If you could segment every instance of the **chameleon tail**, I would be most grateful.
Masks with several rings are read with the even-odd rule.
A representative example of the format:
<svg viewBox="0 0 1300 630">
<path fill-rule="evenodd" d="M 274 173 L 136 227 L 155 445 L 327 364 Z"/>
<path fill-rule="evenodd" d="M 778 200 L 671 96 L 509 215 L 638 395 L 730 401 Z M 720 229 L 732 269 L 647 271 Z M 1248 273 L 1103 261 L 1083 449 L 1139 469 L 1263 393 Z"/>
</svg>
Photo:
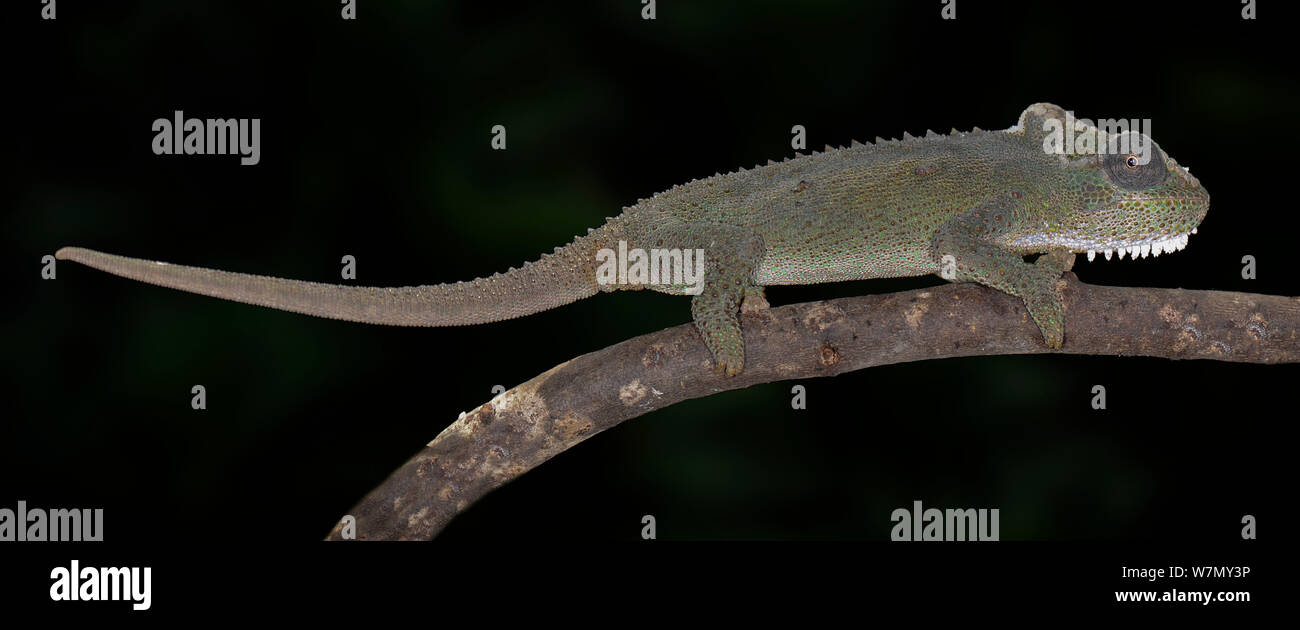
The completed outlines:
<svg viewBox="0 0 1300 630">
<path fill-rule="evenodd" d="M 292 280 L 141 260 L 72 247 L 58 250 L 56 259 L 70 260 L 129 279 L 238 302 L 333 319 L 396 326 L 449 326 L 477 324 L 514 318 L 561 306 L 597 293 L 594 255 L 596 234 L 591 234 L 519 268 L 467 282 L 397 288 L 357 287 Z"/>
</svg>

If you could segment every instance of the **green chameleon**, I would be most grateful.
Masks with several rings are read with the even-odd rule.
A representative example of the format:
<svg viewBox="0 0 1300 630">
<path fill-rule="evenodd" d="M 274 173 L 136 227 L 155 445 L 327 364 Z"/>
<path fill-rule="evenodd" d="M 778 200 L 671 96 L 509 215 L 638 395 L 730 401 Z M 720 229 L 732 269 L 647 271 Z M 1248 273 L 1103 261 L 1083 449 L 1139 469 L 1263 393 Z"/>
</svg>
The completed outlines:
<svg viewBox="0 0 1300 630">
<path fill-rule="evenodd" d="M 1021 298 L 1050 348 L 1061 347 L 1064 337 L 1063 303 L 1058 281 L 1079 253 L 1142 257 L 1182 249 L 1208 210 L 1209 195 L 1194 177 L 1145 137 L 1133 132 L 1114 134 L 1082 124 L 1074 132 L 1094 135 L 1096 143 L 1083 143 L 1072 153 L 1052 150 L 1052 128 L 1060 130 L 1068 114 L 1055 104 L 1030 105 L 1011 129 L 913 137 L 844 147 L 682 184 L 638 203 L 563 247 L 517 269 L 467 282 L 400 288 L 354 287 L 281 279 L 132 259 L 78 248 L 62 248 L 55 256 L 140 281 L 260 306 L 349 321 L 402 326 L 450 326 L 486 323 L 533 314 L 606 291 L 646 288 L 675 295 L 692 295 L 691 315 L 720 373 L 740 374 L 745 357 L 739 312 L 744 301 L 763 308 L 763 287 L 932 274 L 957 282 L 976 282 Z M 668 275 L 659 284 L 601 282 L 602 251 L 673 249 L 703 253 L 702 285 Z M 1147 152 L 1097 152 L 1127 133 L 1130 149 L 1146 142 Z"/>
</svg>

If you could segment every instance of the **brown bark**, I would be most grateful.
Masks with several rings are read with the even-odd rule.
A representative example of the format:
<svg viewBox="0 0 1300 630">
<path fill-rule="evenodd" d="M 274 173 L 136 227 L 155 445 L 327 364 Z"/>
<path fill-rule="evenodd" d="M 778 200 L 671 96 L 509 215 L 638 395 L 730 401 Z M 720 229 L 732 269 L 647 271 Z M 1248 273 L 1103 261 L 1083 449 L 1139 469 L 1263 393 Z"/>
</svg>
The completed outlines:
<svg viewBox="0 0 1300 630">
<path fill-rule="evenodd" d="M 1214 291 L 1089 286 L 1066 274 L 1066 337 L 1063 349 L 1049 351 L 1019 299 L 972 284 L 955 284 L 920 290 L 791 305 L 743 315 L 747 357 L 743 374 L 731 378 L 712 373 L 710 357 L 691 323 L 645 335 L 570 360 L 492 399 L 456 421 L 353 508 L 357 539 L 429 539 L 477 499 L 585 439 L 626 420 L 684 400 L 773 381 L 833 375 L 880 365 L 961 356 L 1049 353 L 1153 357 L 1257 363 L 1283 363 L 1300 361 L 1300 298 Z M 341 523 L 327 538 L 341 539 Z"/>
</svg>

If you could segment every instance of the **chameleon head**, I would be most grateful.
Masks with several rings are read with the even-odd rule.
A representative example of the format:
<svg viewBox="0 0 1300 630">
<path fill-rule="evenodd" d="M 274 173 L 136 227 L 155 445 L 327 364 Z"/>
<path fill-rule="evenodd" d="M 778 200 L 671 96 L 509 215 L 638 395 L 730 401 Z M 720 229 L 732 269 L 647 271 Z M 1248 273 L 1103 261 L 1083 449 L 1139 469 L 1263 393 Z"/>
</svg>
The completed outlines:
<svg viewBox="0 0 1300 630">
<path fill-rule="evenodd" d="M 1006 236 L 1011 246 L 1040 253 L 1054 248 L 1087 254 L 1090 261 L 1099 253 L 1109 260 L 1112 255 L 1142 257 L 1183 249 L 1208 211 L 1209 194 L 1196 178 L 1145 135 L 1136 132 L 1108 133 L 1093 126 L 1079 125 L 1076 132 L 1095 139 L 1080 149 L 1045 156 L 1056 183 L 1041 199 L 1046 212 L 1034 226 L 1031 221 Z M 1031 116 L 1032 106 L 1021 119 L 1021 124 L 1035 124 L 1023 129 L 1037 129 L 1043 123 Z M 1033 106 L 1047 109 L 1045 113 L 1066 113 L 1055 106 Z M 1040 136 L 1044 149 L 1050 144 L 1050 138 Z"/>
</svg>

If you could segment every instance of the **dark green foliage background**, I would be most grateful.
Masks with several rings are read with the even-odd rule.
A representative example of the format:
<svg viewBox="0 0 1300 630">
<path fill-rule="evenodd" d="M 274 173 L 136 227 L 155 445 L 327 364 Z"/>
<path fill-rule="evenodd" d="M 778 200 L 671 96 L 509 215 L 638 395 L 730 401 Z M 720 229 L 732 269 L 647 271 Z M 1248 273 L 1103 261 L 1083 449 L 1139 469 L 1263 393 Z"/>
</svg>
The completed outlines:
<svg viewBox="0 0 1300 630">
<path fill-rule="evenodd" d="M 319 281 L 336 281 L 341 255 L 356 255 L 364 284 L 409 285 L 470 279 L 530 260 L 643 197 L 694 178 L 791 155 L 790 126 L 806 125 L 810 147 L 934 130 L 1009 127 L 1026 104 L 1050 100 L 1086 117 L 1151 117 L 1156 141 L 1197 175 L 1214 196 L 1211 212 L 1187 250 L 1153 260 L 1078 264 L 1081 278 L 1099 284 L 1199 288 L 1296 295 L 1294 169 L 1296 82 L 1286 46 L 1293 21 L 1272 14 L 1244 23 L 1236 3 L 960 3 L 958 21 L 940 21 L 939 2 L 658 2 L 656 21 L 642 21 L 639 1 L 492 3 L 366 2 L 356 22 L 342 22 L 335 2 L 60 2 L 57 22 L 40 22 L 34 2 L 2 9 L 22 52 L 11 60 L 8 181 L 0 234 L 10 295 L 4 310 L 6 396 L 0 428 L 0 506 L 104 506 L 111 539 L 255 542 L 320 539 L 350 506 L 457 416 L 489 398 L 492 385 L 513 386 L 570 357 L 689 319 L 687 300 L 643 292 L 606 295 L 522 320 L 465 329 L 397 329 L 346 324 L 233 304 L 132 283 L 71 264 L 59 265 L 57 282 L 39 279 L 39 258 L 69 244 L 157 260 Z M 1274 488 L 1290 460 L 1280 437 L 1292 421 L 1296 367 L 1051 356 L 975 358 L 892 366 L 807 382 L 809 409 L 790 410 L 790 383 L 775 383 L 679 404 L 599 435 L 486 498 L 449 527 L 442 540 L 637 539 L 642 514 L 656 515 L 660 539 L 888 539 L 890 511 L 920 498 L 930 507 L 1000 507 L 1003 540 L 1234 540 L 1242 513 L 1268 517 L 1288 498 Z M 262 164 L 241 168 L 234 157 L 154 157 L 150 123 L 178 109 L 188 116 L 262 118 Z M 777 304 L 935 285 L 937 277 L 770 290 Z M 508 151 L 488 149 L 493 124 L 508 126 Z M 206 385 L 209 409 L 191 412 L 189 389 Z M 1108 387 L 1109 410 L 1088 408 L 1095 384 Z M 1258 258 L 1259 280 L 1242 281 L 1240 258 Z"/>
</svg>

